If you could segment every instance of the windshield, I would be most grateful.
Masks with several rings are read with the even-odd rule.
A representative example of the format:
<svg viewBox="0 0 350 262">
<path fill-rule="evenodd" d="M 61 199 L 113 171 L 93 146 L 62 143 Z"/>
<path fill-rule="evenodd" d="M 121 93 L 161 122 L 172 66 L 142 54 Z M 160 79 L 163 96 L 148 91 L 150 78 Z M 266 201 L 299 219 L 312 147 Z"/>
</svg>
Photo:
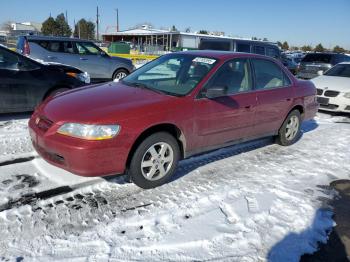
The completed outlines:
<svg viewBox="0 0 350 262">
<path fill-rule="evenodd" d="M 339 64 L 335 66 L 327 71 L 324 75 L 331 76 L 345 77 L 349 77 L 350 79 L 350 64 Z"/>
<path fill-rule="evenodd" d="M 183 54 L 172 54 L 163 56 L 147 64 L 123 79 L 122 82 L 125 84 L 137 87 L 141 87 L 168 94 L 178 96 L 186 95 L 196 87 L 197 85 L 207 74 L 214 66 L 217 61 L 217 59 L 181 53 Z"/>
</svg>

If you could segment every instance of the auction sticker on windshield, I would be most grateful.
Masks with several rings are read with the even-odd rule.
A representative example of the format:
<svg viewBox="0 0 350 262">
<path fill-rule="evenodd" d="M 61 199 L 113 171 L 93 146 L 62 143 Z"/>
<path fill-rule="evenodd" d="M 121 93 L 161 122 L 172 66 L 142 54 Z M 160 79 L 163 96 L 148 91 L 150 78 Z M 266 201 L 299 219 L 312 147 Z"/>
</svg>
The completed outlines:
<svg viewBox="0 0 350 262">
<path fill-rule="evenodd" d="M 203 63 L 212 65 L 213 64 L 217 61 L 214 59 L 207 58 L 201 57 L 197 57 L 195 58 L 191 61 L 196 62 Z"/>
</svg>

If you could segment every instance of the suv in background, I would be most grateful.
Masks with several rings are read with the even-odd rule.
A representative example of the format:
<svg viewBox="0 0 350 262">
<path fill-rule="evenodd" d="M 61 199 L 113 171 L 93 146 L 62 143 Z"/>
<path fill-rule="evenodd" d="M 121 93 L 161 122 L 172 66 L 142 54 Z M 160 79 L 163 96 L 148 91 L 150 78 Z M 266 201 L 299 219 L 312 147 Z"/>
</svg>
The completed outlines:
<svg viewBox="0 0 350 262">
<path fill-rule="evenodd" d="M 109 81 L 122 78 L 129 74 L 134 68 L 131 60 L 117 57 L 111 57 L 102 50 L 91 41 L 73 38 L 57 37 L 35 36 L 20 36 L 17 43 L 17 52 L 26 56 L 46 62 L 52 62 L 70 65 L 78 68 L 85 72 L 89 73 L 92 82 L 100 82 Z"/>
<path fill-rule="evenodd" d="M 301 61 L 298 69 L 297 76 L 299 78 L 306 79 L 310 79 L 318 76 L 318 75 L 331 68 L 335 65 L 342 62 L 346 62 L 350 61 L 350 57 L 344 54 L 332 53 L 308 53 Z"/>
<path fill-rule="evenodd" d="M 281 60 L 281 54 L 280 50 L 277 45 L 273 43 L 253 40 L 228 39 L 212 39 L 204 38 L 200 40 L 199 49 L 202 50 L 211 50 L 230 51 L 239 52 L 252 53 L 269 56 L 277 59 Z"/>
</svg>

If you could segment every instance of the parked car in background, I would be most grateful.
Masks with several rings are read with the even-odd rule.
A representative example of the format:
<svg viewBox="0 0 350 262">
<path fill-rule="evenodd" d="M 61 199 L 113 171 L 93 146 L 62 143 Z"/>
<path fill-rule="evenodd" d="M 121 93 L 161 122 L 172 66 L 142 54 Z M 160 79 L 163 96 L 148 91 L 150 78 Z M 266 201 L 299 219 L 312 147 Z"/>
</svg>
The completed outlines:
<svg viewBox="0 0 350 262">
<path fill-rule="evenodd" d="M 36 36 L 22 36 L 18 38 L 17 49 L 18 52 L 29 57 L 47 62 L 54 62 L 73 66 L 78 68 L 85 72 L 89 73 L 92 82 L 99 82 L 110 81 L 116 79 L 121 79 L 133 71 L 134 67 L 130 59 L 115 57 L 111 57 L 97 46 L 91 41 L 72 38 Z"/>
<path fill-rule="evenodd" d="M 53 96 L 58 93 L 74 88 L 84 86 L 89 80 L 88 75 L 80 70 L 71 66 L 43 64 L 21 55 L 6 48 L 0 45 L 0 113 L 18 112 L 33 111 L 36 106 L 49 96 Z"/>
<path fill-rule="evenodd" d="M 127 173 L 135 184 L 143 188 L 156 187 L 169 181 L 180 159 L 206 151 L 265 136 L 276 136 L 279 143 L 286 146 L 294 143 L 299 139 L 301 122 L 314 117 L 318 109 L 316 98 L 316 90 L 312 82 L 298 80 L 278 61 L 269 57 L 252 54 L 227 52 L 188 51 L 165 55 L 145 65 L 117 83 L 100 84 L 79 90 L 64 93 L 45 101 L 34 113 L 29 123 L 31 137 L 35 148 L 44 159 L 57 166 L 82 176 L 98 176 Z"/>
<path fill-rule="evenodd" d="M 294 75 L 296 74 L 297 70 L 298 67 L 302 59 L 301 58 L 286 56 L 288 57 L 283 57 L 282 60 L 283 65 L 288 68 L 290 72 Z"/>
<path fill-rule="evenodd" d="M 7 40 L 6 36 L 2 35 L 0 35 L 0 44 L 6 44 Z"/>
<path fill-rule="evenodd" d="M 281 59 L 281 53 L 279 48 L 276 44 L 268 42 L 254 40 L 250 40 L 232 39 L 203 38 L 200 42 L 199 47 L 200 50 L 211 50 L 230 51 L 239 52 L 252 53 L 269 56 L 277 59 Z"/>
<path fill-rule="evenodd" d="M 336 65 L 327 71 L 321 76 L 319 76 L 311 80 L 317 88 L 318 101 L 320 104 L 320 109 L 329 111 L 338 112 L 343 112 L 350 113 L 350 62 L 344 62 Z"/>
<path fill-rule="evenodd" d="M 335 65 L 342 62 L 350 61 L 350 57 L 344 54 L 332 53 L 309 53 L 301 60 L 300 65 L 297 71 L 297 77 L 303 79 L 311 79 L 317 76 L 319 71 L 323 72 L 329 69 Z"/>
</svg>

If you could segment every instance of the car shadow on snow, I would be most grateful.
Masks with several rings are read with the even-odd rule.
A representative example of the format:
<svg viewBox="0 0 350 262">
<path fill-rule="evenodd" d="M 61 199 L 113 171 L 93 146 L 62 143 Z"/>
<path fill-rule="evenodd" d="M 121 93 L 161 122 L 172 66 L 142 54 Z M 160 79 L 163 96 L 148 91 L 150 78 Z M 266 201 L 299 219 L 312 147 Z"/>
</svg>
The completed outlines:
<svg viewBox="0 0 350 262">
<path fill-rule="evenodd" d="M 178 179 L 186 175 L 192 171 L 200 167 L 211 163 L 217 161 L 237 155 L 258 149 L 275 143 L 275 137 L 268 137 L 266 138 L 258 139 L 243 143 L 215 150 L 180 161 L 179 165 L 175 174 L 170 182 Z M 312 120 L 305 121 L 302 123 L 300 136 L 299 139 L 300 140 L 304 134 L 314 130 L 319 126 L 316 121 L 312 119 Z"/>
<path fill-rule="evenodd" d="M 346 241 L 350 236 L 350 212 L 348 208 L 350 201 L 350 180 L 339 180 L 331 183 L 331 186 L 318 186 L 324 190 L 336 190 L 340 193 L 331 199 L 324 199 L 325 204 L 329 207 L 327 209 L 321 208 L 317 210 L 312 225 L 307 229 L 300 233 L 291 232 L 283 239 L 272 247 L 267 257 L 268 262 L 291 261 L 295 261 L 296 254 L 303 254 L 300 259 L 301 262 L 342 262 L 350 261 L 350 244 Z M 336 225 L 333 229 L 333 220 L 335 221 Z"/>
</svg>

